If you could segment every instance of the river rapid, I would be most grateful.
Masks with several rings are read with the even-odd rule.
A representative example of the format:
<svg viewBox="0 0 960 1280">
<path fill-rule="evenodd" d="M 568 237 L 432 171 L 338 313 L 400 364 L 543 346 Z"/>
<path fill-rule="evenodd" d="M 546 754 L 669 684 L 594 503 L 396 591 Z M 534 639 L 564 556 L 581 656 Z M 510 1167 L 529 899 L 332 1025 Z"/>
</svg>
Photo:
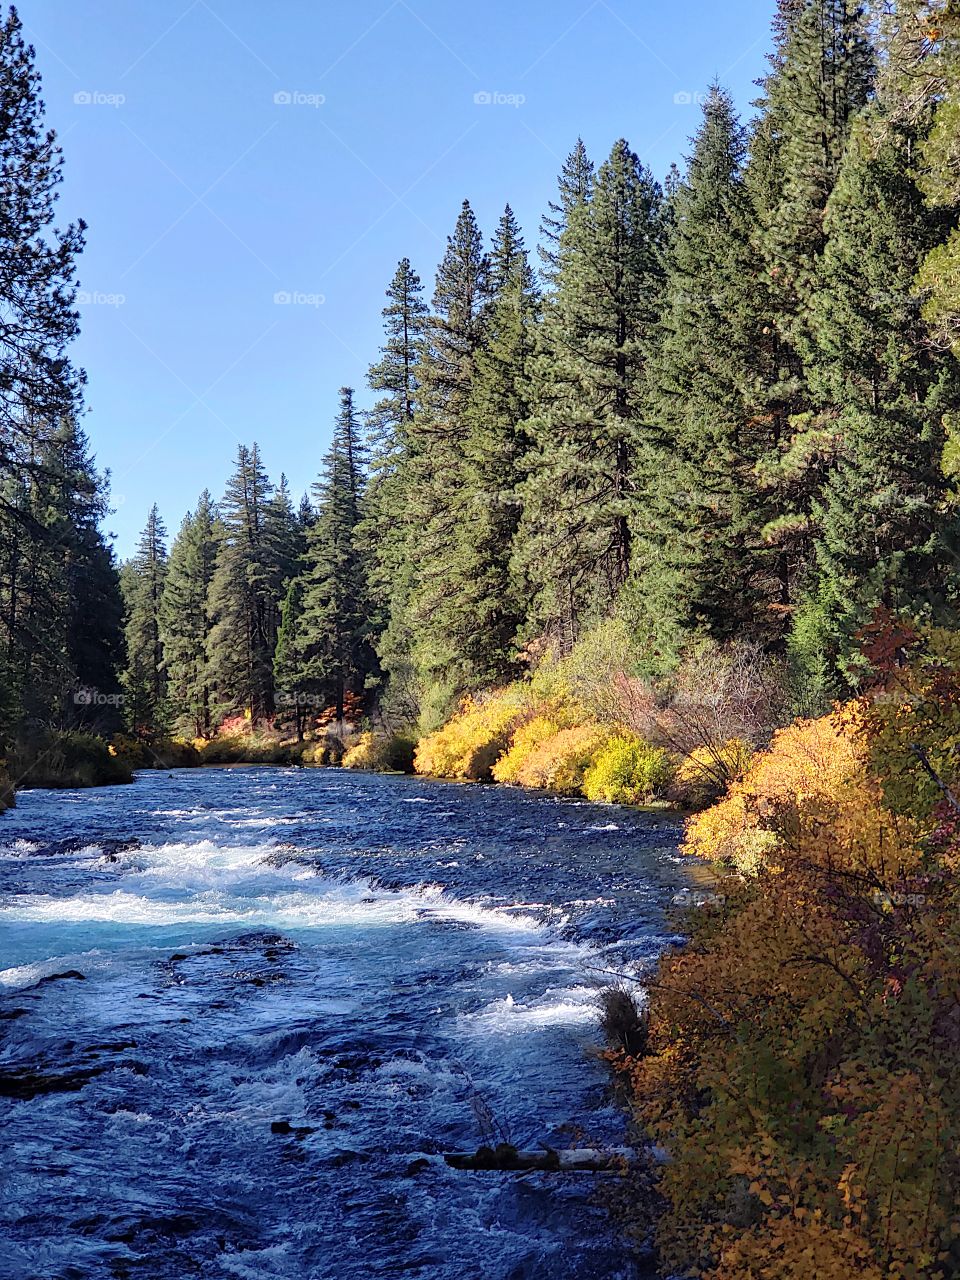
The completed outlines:
<svg viewBox="0 0 960 1280">
<path fill-rule="evenodd" d="M 512 790 L 329 770 L 250 767 L 142 773 L 131 787 L 20 794 L 17 807 L 0 818 L 0 1114 L 4 1130 L 0 1190 L 0 1276 L 5 1280 L 181 1280 L 193 1276 L 252 1280 L 353 1280 L 377 1276 L 462 1280 L 626 1280 L 646 1273 L 609 1226 L 596 1175 L 469 1173 L 446 1168 L 441 1154 L 504 1137 L 524 1148 L 620 1142 L 624 1131 L 598 1057 L 596 990 L 625 964 L 650 963 L 673 937 L 665 910 L 691 883 L 672 819 Z"/>
</svg>

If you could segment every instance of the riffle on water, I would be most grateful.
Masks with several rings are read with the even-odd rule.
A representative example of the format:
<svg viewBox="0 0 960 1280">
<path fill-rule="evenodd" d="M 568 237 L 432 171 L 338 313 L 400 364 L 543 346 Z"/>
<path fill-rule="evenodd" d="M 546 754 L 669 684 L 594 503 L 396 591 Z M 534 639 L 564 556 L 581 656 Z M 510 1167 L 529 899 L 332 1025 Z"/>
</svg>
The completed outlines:
<svg viewBox="0 0 960 1280">
<path fill-rule="evenodd" d="M 444 1166 L 442 1153 L 505 1137 L 523 1147 L 621 1141 L 622 1128 L 597 1057 L 596 989 L 627 963 L 652 960 L 671 937 L 664 909 L 690 881 L 677 847 L 677 824 L 647 815 L 514 791 L 333 771 L 247 768 L 142 775 L 133 786 L 85 792 L 27 792 L 0 822 L 0 1105 L 5 1139 L 0 1189 L 0 1276 L 5 1280 L 180 1280 L 190 1276 L 277 1280 L 353 1280 L 373 1276 L 626 1280 L 639 1272 L 608 1222 L 591 1175 L 460 1174 Z"/>
</svg>

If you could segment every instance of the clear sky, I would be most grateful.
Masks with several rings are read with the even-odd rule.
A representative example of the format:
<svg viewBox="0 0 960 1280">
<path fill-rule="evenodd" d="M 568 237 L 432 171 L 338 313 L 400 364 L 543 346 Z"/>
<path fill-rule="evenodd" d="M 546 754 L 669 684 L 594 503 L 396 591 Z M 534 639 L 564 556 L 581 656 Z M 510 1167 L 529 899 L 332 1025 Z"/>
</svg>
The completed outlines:
<svg viewBox="0 0 960 1280">
<path fill-rule="evenodd" d="M 365 371 L 379 348 L 384 290 L 400 257 L 409 256 L 431 294 L 433 273 L 464 196 L 469 198 L 487 236 L 509 200 L 533 248 L 539 217 L 554 193 L 557 172 L 579 133 L 597 163 L 623 135 L 659 178 L 683 156 L 700 117 L 694 98 L 717 76 L 746 112 L 764 65 L 773 0 L 690 0 L 685 4 L 630 0 L 356 0 L 21 0 L 20 12 L 42 73 L 48 121 L 59 133 L 67 161 L 59 221 L 82 217 L 89 223 L 88 246 L 80 263 L 82 335 L 74 354 L 89 374 L 87 429 L 101 467 L 110 468 L 118 552 L 129 555 L 151 502 L 157 501 L 172 535 L 204 486 L 219 497 L 239 442 L 258 441 L 273 479 L 286 471 L 296 496 L 314 480 L 328 439 L 339 386 L 353 384 L 366 404 Z"/>
</svg>

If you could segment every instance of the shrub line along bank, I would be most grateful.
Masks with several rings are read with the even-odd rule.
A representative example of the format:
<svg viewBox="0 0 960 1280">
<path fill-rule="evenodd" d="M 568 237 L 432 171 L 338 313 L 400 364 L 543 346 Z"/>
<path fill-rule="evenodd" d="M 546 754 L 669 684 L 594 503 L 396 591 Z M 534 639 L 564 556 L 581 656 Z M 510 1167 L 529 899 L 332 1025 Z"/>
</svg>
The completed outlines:
<svg viewBox="0 0 960 1280">
<path fill-rule="evenodd" d="M 412 737 L 359 733 L 341 757 L 347 768 L 410 768 L 444 777 L 499 780 L 597 800 L 692 805 L 725 793 L 689 821 L 683 850 L 717 864 L 719 890 L 684 918 L 685 945 L 662 955 L 628 1043 L 609 1054 L 639 1132 L 666 1155 L 655 1167 L 634 1174 L 623 1199 L 626 1229 L 647 1240 L 653 1234 L 663 1267 L 704 1280 L 849 1280 L 946 1280 L 960 1273 L 960 780 L 960 636 L 900 628 L 894 638 L 876 637 L 868 656 L 877 674 L 874 692 L 819 719 L 795 721 L 754 754 L 739 736 L 680 751 L 647 742 L 621 711 L 632 705 L 636 727 L 647 713 L 621 691 L 619 716 L 604 720 L 546 671 L 483 700 L 468 701 L 451 721 L 415 745 Z M 332 762 L 343 743 L 287 744 L 251 737 L 188 747 L 196 762 Z M 689 697 L 660 736 L 679 743 L 679 726 L 698 722 Z M 710 702 L 713 727 L 736 723 L 736 698 Z M 49 755 L 44 767 L 68 773 L 72 758 L 64 747 L 62 761 Z M 757 707 L 756 689 L 737 681 L 748 705 Z M 144 765 L 120 745 L 115 762 Z"/>
<path fill-rule="evenodd" d="M 608 1055 L 638 1130 L 662 1157 L 631 1177 L 622 1200 L 625 1229 L 655 1246 L 663 1269 L 702 1280 L 949 1280 L 960 1273 L 960 655 L 960 635 L 897 624 L 864 633 L 864 653 L 873 673 L 871 691 L 819 718 L 794 720 L 755 753 L 744 738 L 697 734 L 703 710 L 689 696 L 665 718 L 620 692 L 618 708 L 632 707 L 634 724 L 659 722 L 656 746 L 622 721 L 591 718 L 548 674 L 474 702 L 416 747 L 416 770 L 441 776 L 513 783 L 601 801 L 684 804 L 702 810 L 689 820 L 682 851 L 714 864 L 718 890 L 681 919 L 687 943 L 662 955 L 628 1040 Z M 748 719 L 743 709 L 764 704 L 755 681 L 733 681 L 740 694 L 725 699 L 723 679 L 708 702 L 714 731 Z"/>
</svg>

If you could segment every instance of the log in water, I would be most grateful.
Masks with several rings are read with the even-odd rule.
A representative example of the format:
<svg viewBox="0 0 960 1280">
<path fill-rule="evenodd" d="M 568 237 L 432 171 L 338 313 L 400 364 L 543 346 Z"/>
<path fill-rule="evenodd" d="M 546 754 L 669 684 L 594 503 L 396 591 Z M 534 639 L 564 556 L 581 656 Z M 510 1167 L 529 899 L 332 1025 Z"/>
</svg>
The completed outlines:
<svg viewBox="0 0 960 1280">
<path fill-rule="evenodd" d="M 598 1175 L 495 1171 L 478 1178 L 446 1166 L 443 1155 L 506 1142 L 524 1151 L 621 1147 L 625 1137 L 597 1056 L 596 990 L 605 970 L 652 959 L 671 937 L 664 908 L 690 878 L 676 851 L 677 825 L 649 815 L 503 790 L 326 771 L 257 768 L 145 774 L 130 788 L 21 795 L 18 808 L 0 817 L 0 1106 L 4 1137 L 0 1192 L 0 1276 L 5 1280 L 181 1280 L 186 1276 L 274 1280 L 358 1280 L 376 1276 L 629 1280 L 639 1268 L 612 1232 L 594 1192 Z"/>
</svg>

